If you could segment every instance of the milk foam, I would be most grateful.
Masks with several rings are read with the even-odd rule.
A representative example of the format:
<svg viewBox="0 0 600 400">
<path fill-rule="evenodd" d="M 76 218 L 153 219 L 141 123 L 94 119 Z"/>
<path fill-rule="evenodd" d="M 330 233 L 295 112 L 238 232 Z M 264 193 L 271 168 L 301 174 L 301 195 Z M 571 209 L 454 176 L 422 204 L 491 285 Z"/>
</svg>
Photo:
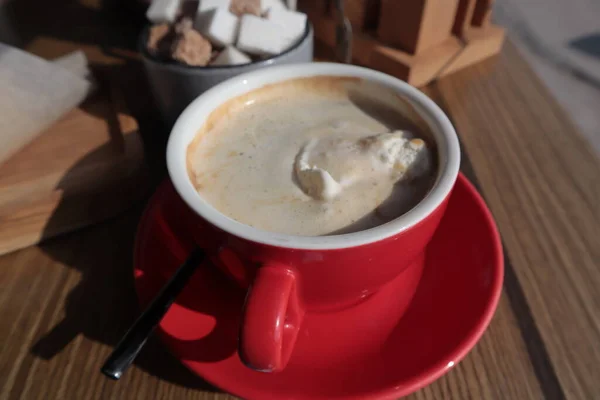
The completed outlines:
<svg viewBox="0 0 600 400">
<path fill-rule="evenodd" d="M 356 179 L 351 171 L 333 167 L 327 172 L 333 182 L 316 169 L 312 180 L 324 182 L 324 196 L 311 196 L 304 191 L 294 166 L 302 156 L 298 154 L 311 143 L 330 140 L 339 140 L 357 143 L 366 137 L 397 130 L 415 131 L 415 125 L 408 126 L 400 109 L 391 111 L 369 101 L 366 107 L 348 92 L 346 83 L 334 77 L 302 79 L 275 85 L 245 96 L 219 109 L 203 129 L 188 150 L 188 172 L 200 195 L 223 214 L 240 222 L 264 230 L 296 235 L 313 236 L 359 231 L 383 224 L 401 215 L 417 204 L 426 194 L 433 182 L 435 171 L 434 164 L 419 163 L 424 169 L 418 173 L 418 178 L 397 181 L 399 177 L 382 179 Z M 403 147 L 416 136 L 406 131 L 402 133 Z M 393 164 L 412 161 L 395 158 Z"/>
<path fill-rule="evenodd" d="M 417 179 L 428 172 L 431 164 L 429 151 L 424 141 L 418 138 L 409 139 L 410 133 L 403 131 L 398 131 L 363 137 L 357 140 L 349 140 L 343 135 L 338 137 L 332 136 L 310 140 L 300 152 L 296 158 L 295 171 L 301 187 L 306 194 L 316 199 L 327 200 L 333 199 L 349 187 L 368 180 L 374 182 L 389 180 L 395 183 L 406 177 Z"/>
</svg>

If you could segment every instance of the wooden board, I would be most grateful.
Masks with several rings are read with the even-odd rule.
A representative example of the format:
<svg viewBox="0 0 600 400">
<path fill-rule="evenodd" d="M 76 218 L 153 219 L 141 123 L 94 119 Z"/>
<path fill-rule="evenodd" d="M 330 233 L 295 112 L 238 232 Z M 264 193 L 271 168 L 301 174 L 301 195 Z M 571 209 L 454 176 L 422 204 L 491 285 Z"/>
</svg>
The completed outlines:
<svg viewBox="0 0 600 400">
<path fill-rule="evenodd" d="M 412 55 L 394 48 L 380 46 L 371 57 L 370 67 L 397 77 L 409 83 L 414 86 L 423 86 L 441 75 L 443 72 L 463 50 L 463 44 L 458 38 L 451 36 L 443 43 L 417 56 Z"/>
<path fill-rule="evenodd" d="M 475 10 L 476 0 L 459 0 L 458 7 L 452 30 L 453 34 L 461 38 L 465 32 L 470 28 L 473 15 Z"/>
<path fill-rule="evenodd" d="M 380 16 L 377 32 L 378 38 L 387 45 L 395 47 L 410 54 L 418 55 L 435 47 L 442 44 L 450 37 L 458 6 L 458 0 L 414 0 L 410 1 L 382 0 Z"/>
<path fill-rule="evenodd" d="M 450 36 L 445 42 L 418 55 L 413 55 L 393 47 L 384 45 L 367 32 L 353 32 L 353 62 L 390 74 L 406 81 L 414 86 L 421 87 L 438 78 L 455 72 L 499 53 L 505 40 L 505 29 L 494 25 L 481 28 L 473 27 L 466 31 L 461 39 L 455 36 Z M 335 22 L 329 17 L 313 14 L 309 15 L 315 27 L 315 36 L 327 46 L 331 48 L 335 47 Z"/>
<path fill-rule="evenodd" d="M 441 71 L 438 77 L 449 75 L 471 65 L 475 64 L 500 53 L 505 40 L 506 33 L 504 28 L 494 25 L 489 25 L 481 28 L 472 27 L 464 32 L 462 38 L 463 44 L 463 48 L 459 54 Z"/>
<path fill-rule="evenodd" d="M 43 240 L 108 218 L 127 208 L 146 192 L 148 180 L 144 160 L 144 152 L 136 121 L 125 111 L 118 91 L 105 88 L 95 94 L 79 107 L 70 112 L 40 136 L 0 166 L 0 254 L 35 244 Z"/>
<path fill-rule="evenodd" d="M 472 18 L 471 25 L 478 27 L 482 27 L 487 25 L 491 23 L 492 7 L 493 9 L 494 0 L 476 0 L 476 3 Z"/>
</svg>

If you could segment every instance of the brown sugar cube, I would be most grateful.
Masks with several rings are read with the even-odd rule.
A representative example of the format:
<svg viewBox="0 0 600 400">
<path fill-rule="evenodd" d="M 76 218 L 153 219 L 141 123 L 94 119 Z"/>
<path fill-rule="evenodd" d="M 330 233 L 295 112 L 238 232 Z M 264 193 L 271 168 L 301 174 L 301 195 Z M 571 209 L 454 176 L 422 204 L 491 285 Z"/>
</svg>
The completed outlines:
<svg viewBox="0 0 600 400">
<path fill-rule="evenodd" d="M 478 27 L 481 27 L 489 24 L 491 21 L 492 8 L 495 0 L 476 0 L 476 4 L 471 22 L 471 25 Z"/>
<path fill-rule="evenodd" d="M 241 16 L 245 14 L 249 14 L 261 17 L 261 0 L 231 0 L 230 7 L 230 12 L 238 16 Z"/>
<path fill-rule="evenodd" d="M 417 54 L 442 43 L 450 37 L 458 5 L 458 0 L 381 0 L 381 9 L 379 25 L 377 33 L 382 41 L 412 54 Z"/>
<path fill-rule="evenodd" d="M 176 23 L 175 28 L 175 32 L 180 35 L 193 28 L 193 26 L 194 22 L 192 18 L 188 17 L 183 17 Z"/>
<path fill-rule="evenodd" d="M 162 24 L 158 25 L 155 25 L 150 28 L 148 37 L 147 46 L 148 51 L 152 54 L 160 56 L 168 56 L 170 50 L 171 44 L 174 38 L 173 33 L 169 24 Z"/>
<path fill-rule="evenodd" d="M 344 11 L 354 29 L 360 30 L 367 29 L 374 29 L 376 26 L 379 18 L 380 0 L 343 0 Z M 329 5 L 331 15 L 335 15 L 336 10 L 333 0 Z"/>
<path fill-rule="evenodd" d="M 204 38 L 201 34 L 194 30 L 191 29 L 181 33 L 173 44 L 172 53 L 173 59 L 192 66 L 206 66 L 210 60 L 212 52 L 212 47 L 209 41 Z"/>
<path fill-rule="evenodd" d="M 467 29 L 471 26 L 471 22 L 473 17 L 476 3 L 477 0 L 459 0 L 458 8 L 454 22 L 452 33 L 460 37 L 464 35 Z"/>
</svg>

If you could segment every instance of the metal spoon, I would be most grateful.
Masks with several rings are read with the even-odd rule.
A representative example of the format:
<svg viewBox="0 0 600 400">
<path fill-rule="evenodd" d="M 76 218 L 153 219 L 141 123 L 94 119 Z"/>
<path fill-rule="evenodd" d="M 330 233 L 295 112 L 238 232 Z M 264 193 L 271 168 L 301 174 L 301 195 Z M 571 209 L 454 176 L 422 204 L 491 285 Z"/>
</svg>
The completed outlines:
<svg viewBox="0 0 600 400">
<path fill-rule="evenodd" d="M 155 328 L 164 316 L 177 296 L 183 289 L 197 268 L 204 259 L 204 252 L 199 249 L 195 249 L 173 275 L 163 287 L 147 308 L 137 319 L 114 349 L 102 367 L 101 372 L 105 375 L 113 379 L 118 380 L 134 360 Z"/>
<path fill-rule="evenodd" d="M 335 4 L 336 35 L 336 56 L 339 62 L 350 64 L 352 61 L 352 27 L 349 20 L 345 14 L 344 5 L 344 0 L 334 0 Z"/>
</svg>

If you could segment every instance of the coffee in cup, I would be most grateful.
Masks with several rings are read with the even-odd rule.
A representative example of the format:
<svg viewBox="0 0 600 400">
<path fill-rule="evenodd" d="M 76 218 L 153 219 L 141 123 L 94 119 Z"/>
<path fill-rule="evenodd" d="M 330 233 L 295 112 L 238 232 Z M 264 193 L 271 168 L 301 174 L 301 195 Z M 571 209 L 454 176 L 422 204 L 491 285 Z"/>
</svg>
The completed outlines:
<svg viewBox="0 0 600 400">
<path fill-rule="evenodd" d="M 437 163 L 433 138 L 429 128 L 418 117 L 408 102 L 386 87 L 352 77 L 320 76 L 294 79 L 267 85 L 227 101 L 212 112 L 188 148 L 187 155 L 188 174 L 198 193 L 219 212 L 239 222 L 262 230 L 300 236 L 319 236 L 358 232 L 384 224 L 409 211 L 427 195 L 436 178 Z"/>
</svg>

